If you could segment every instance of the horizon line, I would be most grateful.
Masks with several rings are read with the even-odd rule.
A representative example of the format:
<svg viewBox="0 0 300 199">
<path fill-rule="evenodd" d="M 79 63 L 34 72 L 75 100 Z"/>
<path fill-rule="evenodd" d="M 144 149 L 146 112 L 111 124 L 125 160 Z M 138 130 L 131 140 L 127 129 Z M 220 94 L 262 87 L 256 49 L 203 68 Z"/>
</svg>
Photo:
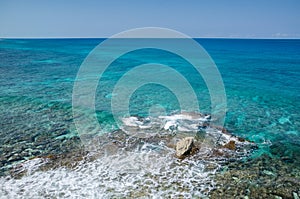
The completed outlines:
<svg viewBox="0 0 300 199">
<path fill-rule="evenodd" d="M 288 40 L 290 39 L 295 40 L 300 39 L 300 37 L 191 37 L 189 38 L 196 39 L 270 39 L 277 40 L 275 39 Z M 111 37 L 0 37 L 0 41 L 2 39 L 108 39 Z M 160 38 L 145 37 L 143 38 L 138 38 L 141 39 L 177 39 L 172 37 L 168 38 L 164 37 Z M 135 38 L 130 38 L 133 39 L 137 39 Z M 122 39 L 124 38 L 120 38 L 118 39 Z M 125 38 L 123 39 L 127 39 L 129 38 Z"/>
</svg>

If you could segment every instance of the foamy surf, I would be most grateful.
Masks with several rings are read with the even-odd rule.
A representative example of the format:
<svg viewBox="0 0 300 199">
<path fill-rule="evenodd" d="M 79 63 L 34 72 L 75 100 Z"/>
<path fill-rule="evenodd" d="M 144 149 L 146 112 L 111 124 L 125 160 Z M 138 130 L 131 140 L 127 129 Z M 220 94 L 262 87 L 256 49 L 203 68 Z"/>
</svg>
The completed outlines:
<svg viewBox="0 0 300 199">
<path fill-rule="evenodd" d="M 252 143 L 241 141 L 235 137 L 224 133 L 219 129 L 207 126 L 205 122 L 209 122 L 210 117 L 199 114 L 186 113 L 166 116 L 144 118 L 131 116 L 123 119 L 123 131 L 117 131 L 103 135 L 92 141 L 95 149 L 89 153 L 73 167 L 63 166 L 38 169 L 48 164 L 53 165 L 57 159 L 53 160 L 48 157 L 29 160 L 18 166 L 23 174 L 17 178 L 10 176 L 0 178 L 1 185 L 0 196 L 4 198 L 117 198 L 163 198 L 167 197 L 180 198 L 206 197 L 215 186 L 214 176 L 216 172 L 220 171 L 224 162 L 231 160 L 238 160 L 246 156 L 251 151 Z M 200 149 L 198 153 L 183 160 L 176 158 L 174 146 L 178 140 L 187 135 L 193 135 L 205 125 L 205 140 L 200 140 Z M 223 146 L 233 140 L 235 144 L 235 150 L 230 150 Z M 139 132 L 148 136 L 140 136 Z M 146 134 L 151 131 L 151 135 Z"/>
<path fill-rule="evenodd" d="M 150 196 L 156 198 L 164 196 L 181 196 L 185 197 L 202 196 L 214 187 L 212 177 L 217 167 L 210 171 L 204 171 L 206 162 L 196 162 L 189 160 L 180 162 L 170 155 L 162 156 L 152 153 L 133 153 L 119 154 L 115 156 L 103 157 L 95 161 L 80 165 L 74 169 L 61 168 L 44 172 L 36 172 L 32 174 L 24 176 L 20 179 L 6 178 L 2 178 L 0 195 L 6 198 L 48 198 L 46 197 L 55 198 L 67 197 L 76 198 L 88 198 L 135 197 L 133 198 Z"/>
</svg>

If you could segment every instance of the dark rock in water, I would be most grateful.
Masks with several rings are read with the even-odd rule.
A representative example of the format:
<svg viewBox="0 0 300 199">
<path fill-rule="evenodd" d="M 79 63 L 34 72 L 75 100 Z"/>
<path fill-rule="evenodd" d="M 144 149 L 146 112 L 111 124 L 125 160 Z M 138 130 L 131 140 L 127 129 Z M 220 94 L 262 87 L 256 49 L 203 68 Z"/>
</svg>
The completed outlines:
<svg viewBox="0 0 300 199">
<path fill-rule="evenodd" d="M 293 163 L 294 161 L 291 157 L 285 156 L 280 158 L 282 159 L 281 160 L 287 163 Z"/>
<path fill-rule="evenodd" d="M 222 147 L 229 149 L 230 150 L 235 150 L 236 148 L 235 141 L 232 140 L 230 141 L 226 144 Z"/>
<path fill-rule="evenodd" d="M 176 148 L 176 156 L 179 158 L 184 158 L 185 156 L 190 154 L 194 145 L 194 138 L 192 137 L 188 137 L 181 139 L 178 143 L 177 141 Z"/>
<path fill-rule="evenodd" d="M 201 129 L 205 129 L 210 126 L 210 123 L 207 121 L 203 122 L 201 125 L 200 124 L 198 128 Z"/>
</svg>

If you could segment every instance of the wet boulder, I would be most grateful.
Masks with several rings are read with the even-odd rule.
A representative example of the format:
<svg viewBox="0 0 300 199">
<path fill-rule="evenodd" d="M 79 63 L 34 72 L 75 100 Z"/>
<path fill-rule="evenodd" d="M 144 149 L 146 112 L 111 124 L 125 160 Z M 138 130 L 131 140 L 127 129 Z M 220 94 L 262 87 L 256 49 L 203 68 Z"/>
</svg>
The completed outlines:
<svg viewBox="0 0 300 199">
<path fill-rule="evenodd" d="M 176 147 L 176 156 L 179 158 L 184 158 L 185 156 L 190 154 L 194 146 L 194 138 L 192 137 L 186 137 L 177 142 Z"/>
</svg>

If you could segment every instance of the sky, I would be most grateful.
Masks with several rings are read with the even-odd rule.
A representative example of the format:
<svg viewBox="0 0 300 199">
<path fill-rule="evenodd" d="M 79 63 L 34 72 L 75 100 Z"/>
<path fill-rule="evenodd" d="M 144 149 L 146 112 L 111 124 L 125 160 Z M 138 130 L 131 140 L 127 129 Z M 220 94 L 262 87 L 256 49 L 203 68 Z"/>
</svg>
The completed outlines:
<svg viewBox="0 0 300 199">
<path fill-rule="evenodd" d="M 39 38 L 60 37 L 64 38 L 75 37 L 83 37 L 104 38 L 109 37 L 119 32 L 134 28 L 149 27 L 157 27 L 170 28 L 181 32 L 191 37 L 234 38 L 300 38 L 300 0 L 185 0 L 160 0 L 118 0 L 103 1 L 97 0 L 0 0 L 0 38 Z"/>
</svg>

